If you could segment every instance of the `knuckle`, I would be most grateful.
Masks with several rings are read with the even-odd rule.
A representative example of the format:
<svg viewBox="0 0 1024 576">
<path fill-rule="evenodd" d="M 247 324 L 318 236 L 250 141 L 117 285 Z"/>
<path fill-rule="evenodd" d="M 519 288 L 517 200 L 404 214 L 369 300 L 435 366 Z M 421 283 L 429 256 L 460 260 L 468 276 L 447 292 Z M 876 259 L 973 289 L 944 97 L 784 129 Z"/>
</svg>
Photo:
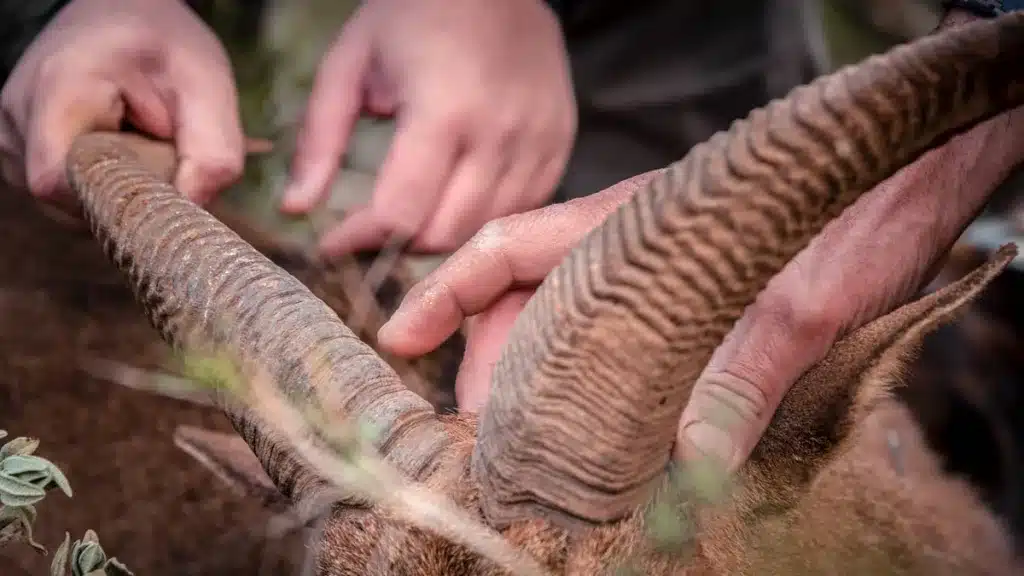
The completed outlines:
<svg viewBox="0 0 1024 576">
<path fill-rule="evenodd" d="M 754 322 L 771 327 L 774 332 L 778 334 L 781 340 L 791 346 L 813 346 L 824 342 L 830 344 L 840 330 L 842 323 L 842 315 L 837 307 L 825 299 L 809 297 L 803 298 L 787 290 L 770 289 L 765 291 L 758 299 L 751 311 Z"/>
<path fill-rule="evenodd" d="M 461 242 L 467 240 L 469 235 L 464 232 L 465 227 L 464 222 L 453 219 L 446 219 L 442 220 L 436 220 L 420 235 L 419 243 L 425 246 L 428 251 L 437 252 L 448 251 L 458 247 Z"/>
<path fill-rule="evenodd" d="M 419 301 L 424 299 L 429 295 L 436 285 L 442 281 L 439 279 L 440 269 L 435 269 L 429 273 L 407 290 L 406 295 L 403 297 L 403 301 L 410 302 Z"/>
<path fill-rule="evenodd" d="M 506 147 L 511 145 L 519 139 L 522 134 L 530 129 L 527 115 L 514 108 L 510 108 L 500 113 L 486 113 L 488 118 L 487 123 L 490 134 L 490 139 L 500 147 Z"/>
<path fill-rule="evenodd" d="M 452 128 L 460 131 L 480 144 L 504 147 L 516 141 L 526 127 L 525 116 L 511 100 L 497 102 L 474 98 L 463 102 L 459 110 L 449 112 L 450 124 Z"/>
<path fill-rule="evenodd" d="M 757 382 L 729 372 L 719 372 L 705 376 L 701 386 L 695 388 L 693 401 L 706 408 L 699 416 L 705 420 L 725 429 L 735 429 L 744 425 L 761 420 L 771 409 L 771 401 L 765 390 Z"/>
<path fill-rule="evenodd" d="M 464 248 L 476 252 L 483 254 L 497 254 L 502 252 L 506 238 L 506 234 L 509 227 L 514 216 L 507 216 L 491 220 L 483 225 L 470 239 Z"/>
<path fill-rule="evenodd" d="M 201 181 L 208 182 L 212 185 L 226 185 L 234 182 L 241 177 L 244 169 L 244 158 L 239 154 L 218 153 L 214 155 L 207 155 L 201 159 L 197 159 L 196 168 Z"/>
<path fill-rule="evenodd" d="M 458 237 L 444 231 L 434 232 L 433 231 L 422 235 L 417 239 L 416 244 L 419 249 L 425 252 L 432 253 L 444 253 L 451 252 L 459 247 Z"/>
<path fill-rule="evenodd" d="M 65 61 L 60 54 L 56 54 L 45 57 L 39 62 L 36 75 L 36 84 L 42 95 L 46 93 L 55 86 L 59 84 L 63 78 L 67 77 L 67 69 Z"/>
<path fill-rule="evenodd" d="M 427 207 L 420 205 L 409 205 L 392 208 L 383 201 L 374 196 L 371 209 L 380 227 L 392 235 L 396 234 L 411 237 L 420 235 L 421 228 L 430 220 L 431 210 Z M 398 189 L 411 188 L 413 183 L 399 183 Z"/>
<path fill-rule="evenodd" d="M 439 133 L 451 137 L 471 131 L 478 124 L 475 113 L 472 108 L 448 105 L 440 108 L 434 113 L 433 123 Z"/>
</svg>

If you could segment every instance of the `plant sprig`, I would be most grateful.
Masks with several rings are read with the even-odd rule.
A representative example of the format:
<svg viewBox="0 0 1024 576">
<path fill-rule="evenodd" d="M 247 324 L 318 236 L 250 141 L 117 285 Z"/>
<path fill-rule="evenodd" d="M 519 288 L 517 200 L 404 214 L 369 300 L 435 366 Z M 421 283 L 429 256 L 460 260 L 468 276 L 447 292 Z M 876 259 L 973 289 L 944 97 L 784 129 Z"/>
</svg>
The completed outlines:
<svg viewBox="0 0 1024 576">
<path fill-rule="evenodd" d="M 73 494 L 70 484 L 61 470 L 50 461 L 34 454 L 39 445 L 39 439 L 18 436 L 0 447 L 0 544 L 11 542 L 25 542 L 44 555 L 47 549 L 33 539 L 32 529 L 37 513 L 34 505 L 42 500 L 51 489 L 57 488 L 70 498 Z M 0 439 L 7 437 L 7 432 L 0 429 Z"/>
<path fill-rule="evenodd" d="M 99 541 L 97 534 L 91 529 L 86 531 L 84 537 L 75 541 L 71 544 L 69 533 L 65 532 L 65 538 L 55 554 L 51 566 L 51 576 L 67 576 L 69 568 L 71 576 L 135 576 L 123 563 L 112 557 L 108 558 Z"/>
<path fill-rule="evenodd" d="M 513 574 L 525 576 L 540 576 L 548 573 L 535 559 L 509 545 L 500 535 L 467 514 L 445 496 L 406 481 L 398 470 L 384 460 L 374 447 L 373 441 L 379 431 L 357 418 L 350 421 L 331 421 L 315 397 L 297 405 L 275 386 L 271 378 L 257 369 L 251 378 L 228 354 L 202 354 L 184 353 L 184 373 L 205 386 L 228 394 L 257 414 L 286 438 L 299 455 L 325 479 L 346 494 L 380 506 L 415 526 L 433 532 L 465 546 Z"/>
</svg>

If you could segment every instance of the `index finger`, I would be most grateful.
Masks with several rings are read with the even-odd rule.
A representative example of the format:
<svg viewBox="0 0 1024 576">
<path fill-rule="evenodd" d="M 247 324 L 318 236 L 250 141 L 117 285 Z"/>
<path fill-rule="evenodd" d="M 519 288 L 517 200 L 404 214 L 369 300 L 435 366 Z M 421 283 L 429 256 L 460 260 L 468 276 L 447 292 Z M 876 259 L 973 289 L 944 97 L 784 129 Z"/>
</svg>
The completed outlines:
<svg viewBox="0 0 1024 576">
<path fill-rule="evenodd" d="M 281 209 L 287 213 L 298 214 L 308 212 L 326 196 L 339 168 L 339 160 L 344 154 L 362 103 L 363 78 L 371 57 L 369 40 L 358 12 L 345 27 L 336 42 L 319 65 L 303 116 L 290 171 L 291 181 L 282 197 Z"/>
<path fill-rule="evenodd" d="M 436 115 L 409 110 L 400 118 L 393 142 L 378 174 L 377 181 L 368 208 L 359 210 L 356 218 L 344 218 L 338 226 L 322 239 L 320 247 L 325 254 L 332 255 L 367 247 L 372 244 L 371 240 L 383 240 L 391 236 L 410 238 L 417 234 L 439 202 L 459 155 L 458 142 Z"/>
<path fill-rule="evenodd" d="M 378 340 L 383 347 L 398 355 L 413 356 L 429 352 L 456 331 L 465 318 L 484 311 L 513 287 L 537 284 L 558 264 L 579 241 L 661 170 L 654 170 L 624 181 L 594 195 L 493 221 L 484 227 L 464 246 L 410 290 L 393 316 L 379 331 Z"/>
</svg>

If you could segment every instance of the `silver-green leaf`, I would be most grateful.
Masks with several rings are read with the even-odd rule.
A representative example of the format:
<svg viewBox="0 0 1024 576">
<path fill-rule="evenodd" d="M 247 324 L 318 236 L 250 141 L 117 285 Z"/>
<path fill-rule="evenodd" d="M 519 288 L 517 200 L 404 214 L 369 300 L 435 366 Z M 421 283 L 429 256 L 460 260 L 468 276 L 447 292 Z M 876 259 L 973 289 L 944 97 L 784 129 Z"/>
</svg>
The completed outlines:
<svg viewBox="0 0 1024 576">
<path fill-rule="evenodd" d="M 32 526 L 36 517 L 36 509 L 29 505 L 21 507 L 14 507 L 4 506 L 0 507 L 0 544 L 14 541 L 27 543 L 38 551 L 45 554 L 46 550 L 42 545 L 34 540 L 32 532 Z"/>
<path fill-rule="evenodd" d="M 56 465 L 44 458 L 32 455 L 12 455 L 0 460 L 0 502 L 7 505 L 25 505 L 7 501 L 4 497 L 9 491 L 11 497 L 28 498 L 41 498 L 37 491 L 42 490 L 44 496 L 46 490 L 56 486 L 68 496 L 72 496 L 70 484 L 65 476 Z M 37 490 L 28 490 L 24 486 L 32 486 Z M 25 503 L 33 503 L 37 500 Z"/>
<path fill-rule="evenodd" d="M 0 459 L 15 455 L 32 455 L 39 446 L 39 440 L 35 438 L 23 437 L 18 437 L 4 444 L 0 449 Z"/>
<path fill-rule="evenodd" d="M 45 495 L 45 490 L 34 484 L 15 477 L 9 476 L 0 472 L 0 503 L 6 506 L 19 507 L 34 504 L 42 500 Z"/>
<path fill-rule="evenodd" d="M 70 544 L 70 534 L 66 532 L 64 540 L 57 550 L 51 563 L 51 576 L 66 576 L 67 572 L 67 565 L 69 556 Z"/>
<path fill-rule="evenodd" d="M 134 576 L 134 573 L 129 570 L 126 565 L 125 565 L 115 558 L 109 558 L 106 568 L 106 572 L 108 576 Z"/>
<path fill-rule="evenodd" d="M 70 544 L 70 535 L 66 536 L 51 565 L 51 576 L 67 576 L 67 568 L 70 564 L 71 576 L 134 576 L 130 570 L 115 558 L 108 558 L 99 541 L 97 534 L 91 529 L 86 531 L 82 539 L 77 540 Z"/>
</svg>

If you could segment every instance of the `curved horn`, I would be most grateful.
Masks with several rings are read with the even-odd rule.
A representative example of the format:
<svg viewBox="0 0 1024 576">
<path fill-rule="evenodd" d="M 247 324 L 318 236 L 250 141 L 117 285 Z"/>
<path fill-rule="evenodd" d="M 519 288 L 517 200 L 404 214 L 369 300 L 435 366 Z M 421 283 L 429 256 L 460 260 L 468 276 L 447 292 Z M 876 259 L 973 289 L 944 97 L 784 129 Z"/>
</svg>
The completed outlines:
<svg viewBox="0 0 1024 576">
<path fill-rule="evenodd" d="M 518 318 L 494 374 L 492 393 L 482 417 L 472 466 L 480 487 L 482 510 L 495 528 L 537 512 L 569 525 L 619 519 L 643 503 L 668 462 L 679 419 L 695 380 L 730 328 L 763 287 L 827 223 L 864 192 L 957 131 L 1024 102 L 1024 15 L 1017 13 L 965 26 L 908 44 L 798 88 L 703 143 L 648 184 L 590 235 L 550 274 Z"/>
<path fill-rule="evenodd" d="M 381 431 L 377 447 L 410 478 L 417 478 L 448 441 L 430 405 L 403 385 L 395 372 L 347 328 L 330 309 L 297 280 L 269 260 L 207 212 L 179 194 L 166 180 L 174 173 L 174 149 L 127 133 L 92 133 L 78 137 L 69 153 L 68 174 L 92 229 L 108 256 L 128 277 L 138 299 L 165 340 L 177 347 L 195 351 L 211 347 L 229 352 L 244 366 L 255 367 L 267 374 L 292 398 L 316 396 L 333 419 L 363 417 Z M 246 412 L 225 407 L 237 431 L 246 440 L 281 493 L 299 502 L 320 493 L 324 483 L 288 447 L 282 439 Z"/>
</svg>

